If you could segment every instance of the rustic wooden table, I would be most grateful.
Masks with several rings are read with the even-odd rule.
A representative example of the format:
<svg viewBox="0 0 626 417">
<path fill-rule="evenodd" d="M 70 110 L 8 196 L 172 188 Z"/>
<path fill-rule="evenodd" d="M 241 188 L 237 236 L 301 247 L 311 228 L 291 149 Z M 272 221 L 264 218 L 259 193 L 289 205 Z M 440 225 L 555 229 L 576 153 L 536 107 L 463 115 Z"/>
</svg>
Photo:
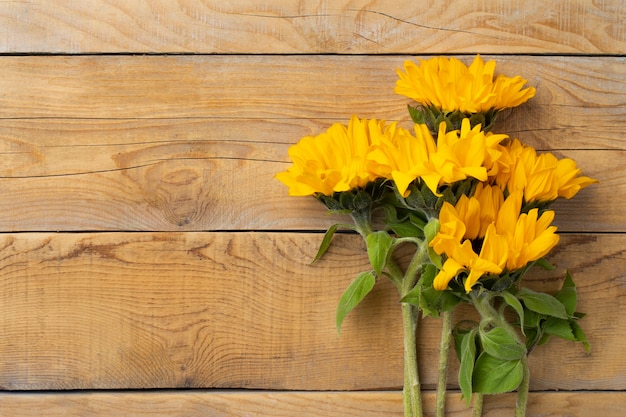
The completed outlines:
<svg viewBox="0 0 626 417">
<path fill-rule="evenodd" d="M 287 197 L 285 187 L 271 177 L 288 166 L 287 149 L 301 137 L 324 130 L 332 121 L 346 122 L 352 114 L 408 123 L 405 98 L 393 94 L 397 68 L 416 55 L 455 54 L 468 63 L 476 52 L 498 61 L 497 72 L 522 75 L 537 91 L 536 98 L 501 120 L 497 128 L 540 149 L 576 159 L 586 174 L 600 180 L 567 203 L 556 203 L 561 242 L 550 258 L 558 268 L 530 276 L 535 288 L 556 290 L 569 267 L 577 281 L 584 327 L 593 348 L 588 356 L 579 345 L 554 340 L 532 355 L 529 416 L 621 416 L 626 402 L 626 198 L 626 3 L 622 0 L 592 1 L 362 1 L 298 1 L 142 0 L 80 1 L 0 1 L 0 389 L 0 415 L 5 416 L 401 416 L 402 348 L 398 301 L 393 287 L 383 282 L 345 322 L 340 338 L 334 326 L 334 309 L 342 290 L 368 262 L 358 238 L 341 234 L 323 261 L 309 266 L 325 229 L 334 222 L 314 199 Z M 439 322 L 428 319 L 421 321 L 418 334 L 427 409 L 433 410 Z M 513 394 L 486 398 L 485 417 L 512 415 L 515 398 Z M 449 415 L 471 416 L 455 391 L 449 398 Z"/>
</svg>

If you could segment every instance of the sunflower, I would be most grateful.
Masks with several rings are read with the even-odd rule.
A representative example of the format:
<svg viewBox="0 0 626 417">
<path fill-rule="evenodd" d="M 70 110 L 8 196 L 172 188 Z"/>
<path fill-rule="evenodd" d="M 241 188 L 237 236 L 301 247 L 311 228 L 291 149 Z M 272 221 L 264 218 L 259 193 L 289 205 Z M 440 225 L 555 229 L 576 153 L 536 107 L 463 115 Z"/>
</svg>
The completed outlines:
<svg viewBox="0 0 626 417">
<path fill-rule="evenodd" d="M 525 202 L 551 202 L 560 197 L 570 199 L 582 189 L 598 181 L 588 177 L 580 175 L 582 171 L 577 166 L 574 160 L 567 158 L 559 159 L 554 155 L 548 152 L 539 154 L 533 147 L 523 144 L 517 139 L 515 139 L 503 148 L 507 159 L 510 166 L 506 169 L 501 170 L 495 176 L 495 182 L 510 192 L 522 191 Z"/>
<path fill-rule="evenodd" d="M 456 58 L 437 57 L 420 61 L 419 65 L 412 61 L 404 61 L 404 71 L 397 70 L 399 78 L 394 89 L 395 93 L 411 98 L 423 106 L 429 108 L 435 108 L 442 112 L 450 112 L 459 111 L 466 114 L 481 113 L 515 107 L 527 101 L 535 95 L 535 88 L 523 88 L 527 81 L 519 76 L 511 77 L 498 75 L 494 81 L 495 61 L 484 62 L 478 54 L 469 67 Z"/>
<path fill-rule="evenodd" d="M 289 196 L 306 196 L 320 194 L 329 196 L 336 192 L 350 191 L 358 188 L 362 188 L 380 177 L 377 173 L 375 161 L 370 160 L 368 156 L 374 146 L 390 141 L 396 135 L 404 132 L 394 123 L 388 124 L 384 121 L 361 119 L 353 116 L 347 125 L 336 123 L 329 127 L 327 131 L 318 135 L 304 137 L 296 144 L 289 148 L 288 153 L 293 163 L 287 170 L 276 174 L 275 178 L 289 187 Z"/>
<path fill-rule="evenodd" d="M 513 272 L 546 255 L 559 242 L 559 236 L 555 233 L 557 228 L 551 225 L 555 212 L 547 210 L 540 215 L 538 209 L 533 209 L 526 213 L 521 213 L 522 197 L 521 192 L 514 193 L 504 199 L 502 190 L 496 186 L 480 186 L 473 197 L 462 196 L 455 206 L 445 202 L 440 213 L 440 231 L 429 244 L 439 254 L 445 254 L 446 258 L 442 269 L 435 278 L 433 286 L 438 290 L 444 290 L 452 279 L 462 272 L 468 273 L 463 285 L 468 293 L 479 279 L 487 274 L 500 274 L 506 271 Z"/>
<path fill-rule="evenodd" d="M 469 119 L 463 119 L 460 130 L 448 130 L 445 123 L 440 124 L 436 142 L 425 124 L 415 124 L 415 136 L 405 131 L 393 136 L 393 140 L 385 140 L 376 145 L 370 157 L 378 166 L 377 171 L 381 177 L 392 179 L 401 195 L 407 196 L 410 183 L 420 178 L 435 195 L 440 195 L 439 188 L 471 177 L 484 182 L 502 154 L 500 142 L 508 136 L 485 133 L 478 124 L 471 129 Z"/>
</svg>

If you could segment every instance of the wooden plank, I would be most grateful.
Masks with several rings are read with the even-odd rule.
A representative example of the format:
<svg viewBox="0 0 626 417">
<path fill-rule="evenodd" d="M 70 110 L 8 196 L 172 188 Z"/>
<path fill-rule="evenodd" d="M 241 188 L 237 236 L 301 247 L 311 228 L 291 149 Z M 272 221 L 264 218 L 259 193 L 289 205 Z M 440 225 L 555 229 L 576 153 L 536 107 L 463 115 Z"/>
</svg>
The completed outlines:
<svg viewBox="0 0 626 417">
<path fill-rule="evenodd" d="M 5 162 L 0 170 L 0 188 L 3 192 L 1 231 L 97 230 L 197 230 L 324 229 L 333 222 L 313 200 L 287 198 L 285 188 L 270 177 L 287 167 L 287 148 L 303 135 L 319 133 L 333 121 L 346 121 L 353 112 L 368 117 L 398 119 L 407 125 L 406 101 L 391 92 L 396 77 L 393 71 L 405 58 L 398 57 L 109 57 L 4 57 L 0 80 L 0 120 L 0 148 Z M 626 58 L 499 57 L 503 72 L 524 74 L 539 89 L 535 101 L 502 118 L 501 129 L 541 149 L 548 149 L 575 158 L 586 172 L 602 181 L 566 204 L 561 204 L 558 223 L 563 231 L 625 231 L 622 199 L 606 200 L 601 196 L 620 193 L 624 168 L 624 138 L 620 125 L 626 114 Z M 268 74 L 262 81 L 257 73 Z"/>
<path fill-rule="evenodd" d="M 410 101 L 392 92 L 397 78 L 396 72 L 410 56 L 114 56 L 0 56 L 0 118 L 83 118 L 94 119 L 165 118 L 312 119 L 346 120 L 353 114 L 390 120 L 408 120 L 406 105 Z M 512 113 L 517 119 L 508 126 L 511 133 L 544 128 L 554 130 L 546 133 L 556 133 L 568 126 L 581 128 L 601 122 L 607 132 L 598 134 L 604 137 L 616 131 L 609 122 L 619 121 L 624 112 L 626 88 L 626 57 L 495 56 L 484 58 L 497 60 L 497 73 L 522 76 L 539 91 L 533 101 Z M 468 64 L 472 56 L 460 56 Z M 549 144 L 551 136 L 544 136 L 544 140 Z"/>
<path fill-rule="evenodd" d="M 326 208 L 312 197 L 288 197 L 286 187 L 273 178 L 274 174 L 287 168 L 288 163 L 271 160 L 256 160 L 254 154 L 264 153 L 267 147 L 262 144 L 228 144 L 223 142 L 202 141 L 177 143 L 171 142 L 141 144 L 134 150 L 124 145 L 68 149 L 64 146 L 52 151 L 45 150 L 46 154 L 56 154 L 62 159 L 64 150 L 78 158 L 65 163 L 79 165 L 68 172 L 5 177 L 0 178 L 0 188 L 4 197 L 0 201 L 0 231 L 57 231 L 139 230 L 148 231 L 257 230 L 325 230 L 333 223 L 350 221 L 348 217 L 328 216 Z M 554 207 L 558 214 L 555 222 L 561 231 L 626 232 L 623 214 L 626 204 L 623 199 L 607 199 L 603 196 L 626 194 L 626 185 L 622 180 L 626 171 L 626 151 L 571 151 L 561 153 L 577 159 L 587 174 L 602 181 L 569 200 L 557 202 Z M 101 170 L 94 169 L 98 162 L 108 157 L 116 158 L 120 166 Z M 18 164 L 27 164 L 39 156 L 33 152 L 30 159 L 15 157 Z M 84 157 L 85 152 L 94 152 L 93 160 Z"/>
<path fill-rule="evenodd" d="M 563 0 L 548 2 L 538 0 L 511 3 L 493 0 L 470 3 L 460 0 L 443 2 L 400 0 L 395 2 L 354 0 L 305 2 L 282 0 L 265 3 L 237 1 L 225 3 L 218 0 L 204 1 L 183 0 L 175 2 L 152 0 L 128 2 L 123 0 L 70 2 L 37 0 L 0 2 L 1 52 L 14 53 L 81 53 L 118 52 L 269 53 L 449 53 L 470 52 L 493 53 L 600 53 L 617 54 L 626 52 L 626 32 L 622 29 L 626 11 L 623 1 L 613 0 L 598 2 Z"/>
<path fill-rule="evenodd" d="M 400 315 L 397 292 L 386 280 L 379 283 L 363 304 L 347 317 L 339 337 L 334 326 L 335 307 L 340 294 L 358 272 L 368 267 L 360 237 L 340 234 L 324 260 L 309 266 L 322 235 L 303 233 L 188 233 L 25 233 L 1 235 L 0 284 L 0 388 L 12 390 L 165 388 L 248 388 L 282 390 L 375 390 L 397 388 L 402 384 L 402 348 Z M 592 345 L 592 353 L 587 356 L 581 346 L 554 340 L 531 356 L 532 389 L 603 390 L 626 389 L 625 341 L 620 332 L 626 324 L 622 311 L 626 306 L 625 266 L 626 235 L 566 235 L 551 260 L 558 266 L 554 271 L 531 274 L 531 287 L 555 291 L 568 268 L 574 273 L 580 294 L 580 310 L 589 314 L 581 323 Z M 425 318 L 418 329 L 422 381 L 426 390 L 435 387 L 439 321 Z M 451 376 L 456 370 L 456 359 L 452 359 Z M 459 312 L 464 319 L 470 317 L 467 311 Z"/>
<path fill-rule="evenodd" d="M 28 417 L 39 413 L 51 417 L 102 417 L 123 415 L 130 417 L 154 416 L 157 409 L 159 414 L 171 417 L 244 417 L 252 415 L 259 417 L 284 417 L 296 415 L 304 417 L 316 417 L 322 415 L 329 417 L 343 417 L 347 415 L 357 415 L 361 417 L 403 417 L 401 392 L 246 392 L 200 391 L 168 392 L 159 392 L 21 393 L 0 393 L 0 413 L 14 417 Z M 597 415 L 608 417 L 618 417 L 622 415 L 626 393 L 596 392 L 530 392 L 527 417 L 583 417 Z M 483 417 L 497 417 L 503 414 L 512 415 L 515 401 L 515 393 L 485 397 Z M 472 409 L 466 407 L 458 392 L 451 392 L 447 401 L 446 415 L 454 417 L 471 417 Z M 422 394 L 425 413 L 435 413 L 435 393 L 426 391 Z"/>
</svg>

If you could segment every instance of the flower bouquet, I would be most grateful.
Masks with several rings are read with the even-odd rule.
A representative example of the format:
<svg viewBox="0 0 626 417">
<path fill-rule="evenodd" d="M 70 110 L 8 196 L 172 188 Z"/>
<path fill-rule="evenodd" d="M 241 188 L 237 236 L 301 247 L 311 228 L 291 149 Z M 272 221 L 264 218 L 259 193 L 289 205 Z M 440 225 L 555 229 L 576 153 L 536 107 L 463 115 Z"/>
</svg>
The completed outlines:
<svg viewBox="0 0 626 417">
<path fill-rule="evenodd" d="M 275 177 L 289 188 L 290 196 L 313 196 L 332 212 L 351 216 L 351 223 L 332 225 L 325 234 L 315 260 L 322 258 L 338 228 L 353 230 L 363 237 L 371 267 L 354 278 L 339 300 L 336 317 L 338 331 L 348 313 L 358 305 L 380 279 L 389 279 L 399 291 L 404 333 L 404 379 L 403 400 L 405 416 L 422 416 L 422 409 L 415 334 L 419 313 L 442 319 L 437 397 L 437 416 L 444 416 L 449 348 L 453 344 L 460 362 L 458 383 L 468 404 L 474 395 L 474 415 L 481 415 L 483 395 L 517 390 L 516 416 L 525 416 L 529 382 L 528 355 L 552 336 L 579 342 L 590 348 L 578 321 L 584 315 L 576 311 L 577 295 L 572 276 L 568 273 L 559 292 L 553 295 L 525 288 L 523 277 L 533 266 L 551 268 L 544 258 L 560 240 L 552 223 L 555 213 L 549 208 L 557 198 L 569 198 L 596 181 L 583 175 L 574 160 L 540 152 L 505 134 L 492 132 L 499 112 L 523 104 L 535 95 L 535 88 L 525 87 L 526 79 L 494 74 L 496 63 L 477 56 L 468 67 L 456 58 L 437 57 L 419 62 L 406 61 L 393 91 L 416 101 L 407 107 L 414 126 L 409 129 L 381 120 L 352 117 L 346 125 L 335 123 L 318 136 L 306 136 L 288 150 L 293 164 Z M 453 310 L 463 303 L 476 309 L 478 319 L 453 322 Z M 407 264 L 397 263 L 397 249 L 409 245 L 413 257 Z"/>
</svg>

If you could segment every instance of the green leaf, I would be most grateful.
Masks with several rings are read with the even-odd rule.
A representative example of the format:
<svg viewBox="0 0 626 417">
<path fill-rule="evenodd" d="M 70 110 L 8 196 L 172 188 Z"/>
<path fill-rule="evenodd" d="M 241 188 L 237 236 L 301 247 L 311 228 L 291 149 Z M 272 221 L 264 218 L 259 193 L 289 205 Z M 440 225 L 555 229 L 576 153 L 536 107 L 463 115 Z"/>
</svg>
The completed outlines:
<svg viewBox="0 0 626 417">
<path fill-rule="evenodd" d="M 417 285 L 411 289 L 400 301 L 402 303 L 407 303 L 415 306 L 421 309 L 422 299 L 422 287 L 419 285 Z"/>
<path fill-rule="evenodd" d="M 407 302 L 420 308 L 424 317 L 428 316 L 439 317 L 439 300 L 443 292 L 435 290 L 432 286 L 437 270 L 435 266 L 431 264 L 425 264 L 422 269 L 421 277 L 415 287 L 400 301 Z"/>
<path fill-rule="evenodd" d="M 542 320 L 546 320 L 547 316 L 540 314 L 528 309 L 524 309 L 524 327 L 529 328 L 538 328 Z"/>
<path fill-rule="evenodd" d="M 544 333 L 565 339 L 565 340 L 576 341 L 576 338 L 570 325 L 570 321 L 553 317 L 549 317 L 544 323 L 543 328 Z"/>
<path fill-rule="evenodd" d="M 462 301 L 461 298 L 452 291 L 444 290 L 445 291 L 440 291 L 441 295 L 439 302 L 439 308 L 441 312 L 447 311 L 451 311 L 455 307 Z"/>
<path fill-rule="evenodd" d="M 385 266 L 393 244 L 393 238 L 385 231 L 379 231 L 368 234 L 366 240 L 368 257 L 373 268 L 377 275 L 380 275 Z"/>
<path fill-rule="evenodd" d="M 479 330 L 481 344 L 485 352 L 496 358 L 504 360 L 514 360 L 521 359 L 526 352 L 526 347 L 516 340 L 515 336 L 511 335 L 504 329 L 500 327 L 496 327 L 488 331 Z"/>
<path fill-rule="evenodd" d="M 336 224 L 329 227 L 324 236 L 317 253 L 315 257 L 311 263 L 313 263 L 321 258 L 326 252 L 330 246 L 333 237 L 339 225 Z"/>
<path fill-rule="evenodd" d="M 548 342 L 551 335 L 547 334 L 548 333 L 543 333 L 541 336 L 541 337 L 537 343 L 537 345 L 543 345 L 547 343 Z"/>
<path fill-rule="evenodd" d="M 346 289 L 342 295 L 339 302 L 336 313 L 336 325 L 339 334 L 343 322 L 348 313 L 356 307 L 372 289 L 374 287 L 376 280 L 375 276 L 372 271 L 367 271 L 359 274 Z"/>
<path fill-rule="evenodd" d="M 561 289 L 556 295 L 555 293 L 555 298 L 561 302 L 564 305 L 567 315 L 571 317 L 574 315 L 577 304 L 577 290 L 571 275 L 568 270 L 567 274 Z"/>
<path fill-rule="evenodd" d="M 435 278 L 438 272 L 438 270 L 434 265 L 426 263 L 422 268 L 421 277 L 419 282 L 425 286 L 429 286 L 432 287 Z"/>
<path fill-rule="evenodd" d="M 439 231 L 440 225 L 439 220 L 435 218 L 432 218 L 424 227 L 424 234 L 426 238 L 427 242 L 431 242 L 435 236 L 436 236 Z"/>
<path fill-rule="evenodd" d="M 544 258 L 541 258 L 533 262 L 533 264 L 540 267 L 545 270 L 552 270 L 554 269 L 554 265 L 553 265 Z"/>
<path fill-rule="evenodd" d="M 473 391 L 486 394 L 498 394 L 512 391 L 516 389 L 522 381 L 523 373 L 523 366 L 520 360 L 503 360 L 490 355 L 486 352 L 482 352 L 476 361 L 473 376 Z"/>
<path fill-rule="evenodd" d="M 551 295 L 534 291 L 524 287 L 519 293 L 518 296 L 524 303 L 527 308 L 538 313 L 563 319 L 567 319 L 568 317 L 565 307 L 561 302 Z"/>
<path fill-rule="evenodd" d="M 477 331 L 476 329 L 472 329 L 463 336 L 460 345 L 460 352 L 458 352 L 460 359 L 460 365 L 458 377 L 459 379 L 459 385 L 462 392 L 462 396 L 466 401 L 466 405 L 469 406 L 473 389 L 473 375 L 476 356 L 476 345 L 475 340 Z"/>
<path fill-rule="evenodd" d="M 522 305 L 515 295 L 514 295 L 509 292 L 503 292 L 499 294 L 504 300 L 506 304 L 514 310 L 517 314 L 519 318 L 520 322 L 520 328 L 524 334 L 524 309 Z"/>
<path fill-rule="evenodd" d="M 395 221 L 391 215 L 386 215 L 386 224 L 388 224 L 393 232 L 400 237 L 408 237 L 423 238 L 424 234 L 423 229 L 426 223 L 421 217 L 412 213 L 400 220 L 395 216 Z M 395 207 L 385 206 L 384 210 L 387 211 L 396 211 Z"/>
<path fill-rule="evenodd" d="M 404 223 L 400 223 L 390 224 L 391 231 L 395 233 L 399 237 L 414 237 L 420 234 L 422 231 L 409 222 Z"/>
<path fill-rule="evenodd" d="M 409 216 L 410 222 L 417 227 L 423 232 L 423 230 L 427 223 L 427 220 L 421 216 L 417 215 L 418 214 L 411 213 Z"/>
<path fill-rule="evenodd" d="M 527 350 L 531 350 L 537 343 L 541 334 L 538 328 L 530 328 L 525 330 L 526 336 L 526 346 Z"/>
<path fill-rule="evenodd" d="M 439 269 L 443 269 L 442 257 L 438 254 L 435 251 L 432 247 L 428 247 L 428 255 L 431 262 L 431 263 Z"/>
<path fill-rule="evenodd" d="M 584 347 L 586 352 L 589 353 L 590 351 L 590 345 L 584 332 L 577 322 L 571 319 L 570 324 L 571 326 L 574 334 L 576 338 L 576 340 L 582 343 Z"/>
</svg>

